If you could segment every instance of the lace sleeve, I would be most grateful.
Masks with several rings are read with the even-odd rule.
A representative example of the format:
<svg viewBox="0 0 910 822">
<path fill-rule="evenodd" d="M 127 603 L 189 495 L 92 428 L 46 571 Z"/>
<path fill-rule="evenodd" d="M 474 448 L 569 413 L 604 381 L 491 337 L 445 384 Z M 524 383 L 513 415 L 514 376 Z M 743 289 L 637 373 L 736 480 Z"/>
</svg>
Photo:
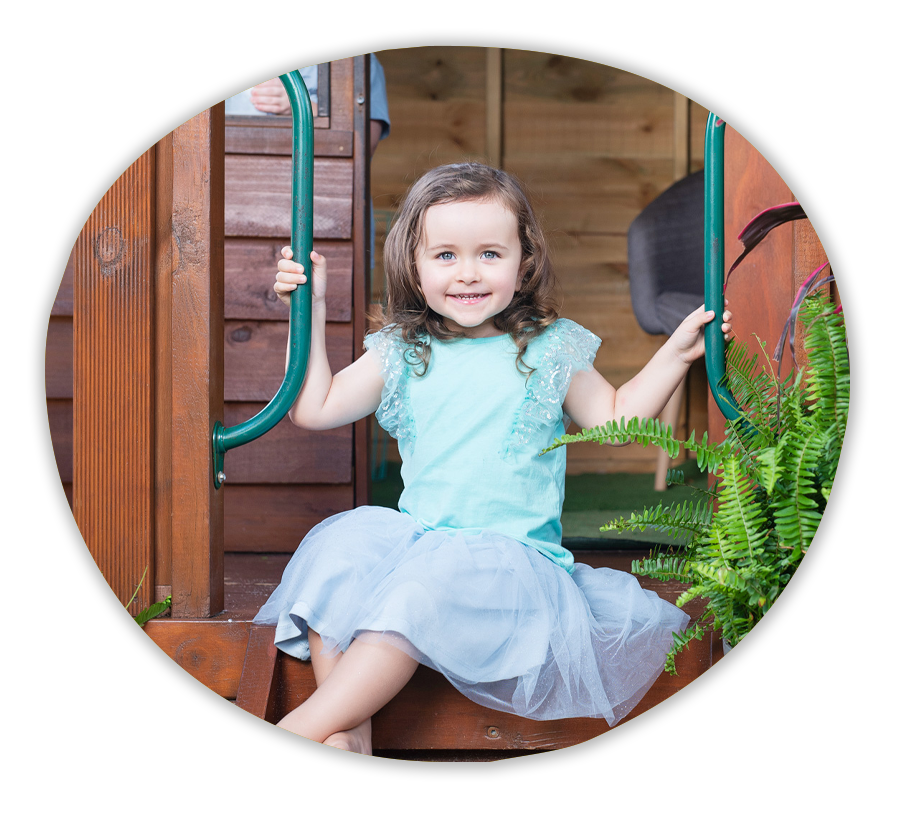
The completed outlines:
<svg viewBox="0 0 910 822">
<path fill-rule="evenodd" d="M 574 321 L 559 318 L 548 331 L 544 351 L 527 382 L 527 391 L 517 419 L 513 439 L 516 444 L 524 445 L 533 441 L 541 429 L 549 429 L 562 418 L 564 425 L 568 426 L 568 417 L 563 413 L 562 406 L 572 378 L 578 371 L 591 369 L 596 354 L 601 344 L 601 339 Z"/>
<path fill-rule="evenodd" d="M 398 440 L 399 445 L 410 449 L 413 445 L 414 425 L 410 406 L 409 387 L 409 367 L 405 359 L 406 344 L 398 334 L 387 327 L 377 332 L 367 335 L 364 341 L 365 349 L 373 351 L 379 360 L 384 381 L 380 404 L 376 412 L 377 421 L 391 436 Z"/>
</svg>

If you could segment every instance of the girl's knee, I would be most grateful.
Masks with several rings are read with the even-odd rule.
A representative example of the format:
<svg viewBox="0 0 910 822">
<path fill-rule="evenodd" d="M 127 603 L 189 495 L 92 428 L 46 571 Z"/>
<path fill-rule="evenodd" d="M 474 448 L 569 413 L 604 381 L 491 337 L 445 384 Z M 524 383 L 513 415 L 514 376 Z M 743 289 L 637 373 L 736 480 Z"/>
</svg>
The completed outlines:
<svg viewBox="0 0 910 822">
<path fill-rule="evenodd" d="M 319 742 L 324 742 L 326 737 L 316 739 L 314 735 L 308 732 L 301 722 L 299 717 L 295 716 L 295 712 L 291 712 L 276 723 L 276 727 L 292 732 L 299 736 Z"/>
</svg>

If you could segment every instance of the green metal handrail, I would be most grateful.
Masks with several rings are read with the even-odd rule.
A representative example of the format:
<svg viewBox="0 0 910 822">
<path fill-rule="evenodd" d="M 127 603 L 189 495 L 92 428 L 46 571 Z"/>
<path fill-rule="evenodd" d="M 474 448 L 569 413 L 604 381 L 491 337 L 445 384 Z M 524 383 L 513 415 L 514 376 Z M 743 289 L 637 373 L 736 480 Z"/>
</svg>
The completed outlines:
<svg viewBox="0 0 910 822">
<path fill-rule="evenodd" d="M 725 343 L 722 327 L 724 308 L 724 141 L 725 123 L 711 112 L 707 121 L 705 141 L 705 204 L 704 237 L 705 309 L 715 311 L 715 316 L 705 327 L 705 359 L 710 389 L 720 410 L 729 421 L 736 421 L 743 416 L 742 410 L 725 383 L 726 370 Z"/>
<path fill-rule="evenodd" d="M 282 384 L 274 397 L 265 408 L 245 423 L 225 429 L 220 421 L 215 423 L 212 436 L 213 450 L 213 479 L 216 488 L 220 488 L 225 479 L 224 468 L 224 456 L 227 451 L 252 441 L 268 432 L 283 418 L 298 397 L 304 381 L 310 348 L 312 303 L 311 277 L 291 293 L 288 367 Z M 293 119 L 293 189 L 291 232 L 291 245 L 294 260 L 300 262 L 309 270 L 311 253 L 313 249 L 313 195 L 314 155 L 313 114 L 308 90 L 299 72 L 295 70 L 280 77 L 290 100 Z"/>
</svg>

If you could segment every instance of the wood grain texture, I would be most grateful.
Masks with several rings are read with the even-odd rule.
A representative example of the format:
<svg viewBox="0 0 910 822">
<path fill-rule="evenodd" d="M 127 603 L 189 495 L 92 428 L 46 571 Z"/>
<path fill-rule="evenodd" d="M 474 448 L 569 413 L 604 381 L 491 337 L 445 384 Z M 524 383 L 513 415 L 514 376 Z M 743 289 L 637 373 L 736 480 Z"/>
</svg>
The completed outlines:
<svg viewBox="0 0 910 822">
<path fill-rule="evenodd" d="M 74 250 L 73 339 L 74 379 L 73 461 L 74 513 L 78 527 L 97 565 L 120 601 L 125 605 L 146 571 L 154 580 L 153 527 L 154 493 L 153 453 L 154 367 L 152 302 L 155 174 L 154 150 L 149 150 L 133 163 L 104 195 L 80 233 Z M 150 604 L 151 585 L 144 585 L 130 609 L 134 614 Z"/>
<path fill-rule="evenodd" d="M 236 699 L 250 633 L 250 622 L 229 622 L 222 620 L 187 620 L 174 618 L 152 620 L 143 629 L 147 635 L 161 650 L 184 670 L 211 690 L 224 698 Z"/>
<path fill-rule="evenodd" d="M 245 321 L 231 320 L 224 323 L 224 400 L 229 401 L 270 401 L 284 380 L 288 330 L 288 322 Z M 352 330 L 350 324 L 328 323 L 326 329 L 326 343 L 329 362 L 334 374 L 352 363 Z"/>
<path fill-rule="evenodd" d="M 173 612 L 174 617 L 206 617 L 223 609 L 223 495 L 213 487 L 211 440 L 214 423 L 222 417 L 223 389 L 223 311 L 224 117 L 223 106 L 217 106 L 190 120 L 173 132 L 173 179 L 171 223 L 176 249 L 170 298 L 171 326 L 171 490 L 173 502 L 171 523 Z"/>
<path fill-rule="evenodd" d="M 274 629 L 268 626 L 250 625 L 250 634 L 237 693 L 236 706 L 262 719 L 274 722 L 273 712 L 275 676 L 278 651 L 274 644 Z"/>
<path fill-rule="evenodd" d="M 73 313 L 73 259 L 71 254 L 65 267 L 60 285 L 57 292 L 52 308 L 51 313 L 51 317 L 62 316 L 72 317 Z"/>
<path fill-rule="evenodd" d="M 281 239 L 229 238 L 225 241 L 225 319 L 272 320 L 287 321 L 289 311 L 278 298 L 273 289 L 281 248 L 290 244 L 290 237 Z M 314 250 L 326 257 L 329 280 L 326 301 L 328 323 L 349 322 L 352 317 L 352 288 L 353 254 L 351 243 L 343 241 L 320 241 L 314 243 Z"/>
<path fill-rule="evenodd" d="M 282 156 L 238 155 L 225 156 L 225 235 L 233 236 L 283 238 L 289 237 L 292 206 L 292 159 Z M 314 165 L 314 188 L 313 217 L 314 237 L 322 239 L 346 239 L 351 238 L 353 167 L 351 159 L 316 158 Z"/>
<path fill-rule="evenodd" d="M 291 157 L 293 149 L 293 135 L 291 118 L 282 118 L 283 122 L 277 127 L 260 125 L 262 117 L 243 118 L 243 123 L 238 122 L 239 118 L 229 118 L 226 126 L 225 149 L 228 154 L 283 155 Z M 351 132 L 324 129 L 314 129 L 314 157 L 350 157 L 354 148 Z M 257 123 L 250 123 L 255 119 Z"/>
<path fill-rule="evenodd" d="M 351 425 L 328 431 L 308 431 L 295 427 L 286 417 L 270 431 L 255 441 L 229 452 L 225 460 L 225 472 L 230 483 L 348 483 L 352 481 L 353 439 Z M 227 402 L 224 407 L 224 426 L 229 427 L 249 420 L 264 407 L 265 403 Z"/>
<path fill-rule="evenodd" d="M 310 530 L 329 517 L 355 507 L 353 484 L 302 485 L 292 484 L 244 485 L 229 483 L 225 486 L 225 552 L 292 553 Z"/>
</svg>

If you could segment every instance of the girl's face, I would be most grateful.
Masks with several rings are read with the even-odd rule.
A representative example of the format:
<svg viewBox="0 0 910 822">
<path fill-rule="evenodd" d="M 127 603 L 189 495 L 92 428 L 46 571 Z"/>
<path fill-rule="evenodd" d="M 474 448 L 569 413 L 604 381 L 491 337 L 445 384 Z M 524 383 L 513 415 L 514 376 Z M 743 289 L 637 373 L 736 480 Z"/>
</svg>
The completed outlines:
<svg viewBox="0 0 910 822">
<path fill-rule="evenodd" d="M 503 333 L 493 325 L 493 318 L 508 306 L 521 283 L 520 265 L 522 257 L 516 216 L 497 201 L 459 201 L 431 206 L 425 213 L 422 239 L 416 251 L 416 265 L 422 292 L 429 307 L 445 318 L 448 330 L 463 333 L 470 338 L 496 336 Z"/>
</svg>

